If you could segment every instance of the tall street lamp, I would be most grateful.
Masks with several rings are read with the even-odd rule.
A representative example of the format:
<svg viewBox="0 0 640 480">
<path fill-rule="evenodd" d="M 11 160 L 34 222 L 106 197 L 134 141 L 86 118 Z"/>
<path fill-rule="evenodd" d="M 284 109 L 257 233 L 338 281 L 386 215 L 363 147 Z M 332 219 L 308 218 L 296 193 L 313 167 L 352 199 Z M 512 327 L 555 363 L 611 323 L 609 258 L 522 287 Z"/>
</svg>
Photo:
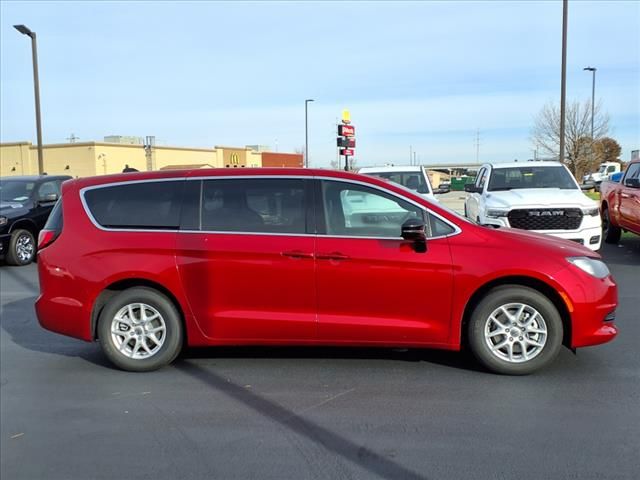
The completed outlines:
<svg viewBox="0 0 640 480">
<path fill-rule="evenodd" d="M 305 167 L 308 168 L 309 166 L 308 143 L 308 103 L 310 102 L 314 102 L 314 99 L 306 99 L 305 102 Z"/>
<path fill-rule="evenodd" d="M 36 115 L 37 139 L 38 163 L 38 169 L 41 176 L 44 172 L 43 153 L 41 122 L 40 100 L 39 85 L 37 50 L 36 32 L 32 31 L 24 25 L 14 25 L 14 28 L 21 33 L 30 37 L 32 45 L 32 58 L 34 82 L 35 107 Z"/>
<path fill-rule="evenodd" d="M 594 125 L 595 91 L 595 80 L 597 68 L 595 67 L 586 67 L 582 70 L 592 72 L 592 90 L 591 113 L 591 161 L 593 161 L 594 155 Z"/>
<path fill-rule="evenodd" d="M 563 0 L 563 11 L 562 34 L 561 85 L 561 95 L 560 116 L 559 161 L 564 163 L 565 157 L 565 114 L 566 92 L 566 65 L 567 43 L 568 4 L 568 0 Z"/>
</svg>

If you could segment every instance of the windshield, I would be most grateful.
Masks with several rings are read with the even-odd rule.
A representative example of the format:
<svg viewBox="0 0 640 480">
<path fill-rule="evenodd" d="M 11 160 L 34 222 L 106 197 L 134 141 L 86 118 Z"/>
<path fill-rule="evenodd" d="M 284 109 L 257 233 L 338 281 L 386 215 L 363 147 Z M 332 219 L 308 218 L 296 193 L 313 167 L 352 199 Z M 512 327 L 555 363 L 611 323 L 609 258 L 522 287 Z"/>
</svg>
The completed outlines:
<svg viewBox="0 0 640 480">
<path fill-rule="evenodd" d="M 2 180 L 0 183 L 0 200 L 7 202 L 19 202 L 26 201 L 30 196 L 35 184 L 33 182 L 10 180 Z"/>
<path fill-rule="evenodd" d="M 430 193 L 429 189 L 422 171 L 411 171 L 407 172 L 367 172 L 366 174 L 387 180 L 401 185 L 415 192 L 423 194 Z"/>
<path fill-rule="evenodd" d="M 600 173 L 604 173 L 606 171 L 607 167 L 606 165 L 602 165 L 599 169 L 598 172 Z"/>
<path fill-rule="evenodd" d="M 518 189 L 545 188 L 574 189 L 578 188 L 570 173 L 562 166 L 543 167 L 541 166 L 526 167 L 501 168 L 494 169 L 489 182 L 488 191 L 494 191 Z"/>
</svg>

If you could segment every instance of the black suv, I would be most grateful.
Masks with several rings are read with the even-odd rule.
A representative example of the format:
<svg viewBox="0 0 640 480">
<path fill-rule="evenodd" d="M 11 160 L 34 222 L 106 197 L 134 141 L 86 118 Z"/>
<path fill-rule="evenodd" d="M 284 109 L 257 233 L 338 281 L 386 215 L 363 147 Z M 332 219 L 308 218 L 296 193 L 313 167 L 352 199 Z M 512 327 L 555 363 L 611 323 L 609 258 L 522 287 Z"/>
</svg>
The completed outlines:
<svg viewBox="0 0 640 480">
<path fill-rule="evenodd" d="M 32 262 L 36 254 L 36 240 L 60 194 L 62 182 L 73 177 L 67 176 L 44 176 L 28 176 L 6 177 L 0 180 L 0 255 L 4 255 L 7 263 L 13 265 L 25 265 Z"/>
</svg>

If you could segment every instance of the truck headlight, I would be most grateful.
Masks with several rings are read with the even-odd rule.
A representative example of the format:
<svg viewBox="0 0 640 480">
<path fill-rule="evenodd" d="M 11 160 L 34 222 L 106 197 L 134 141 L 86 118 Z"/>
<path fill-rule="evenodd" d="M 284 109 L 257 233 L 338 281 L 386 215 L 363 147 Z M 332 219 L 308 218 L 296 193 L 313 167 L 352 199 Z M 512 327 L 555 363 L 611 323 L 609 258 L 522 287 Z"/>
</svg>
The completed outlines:
<svg viewBox="0 0 640 480">
<path fill-rule="evenodd" d="M 7 218 L 8 217 L 0 216 L 0 226 L 2 226 L 6 225 L 8 221 Z"/>
<path fill-rule="evenodd" d="M 486 216 L 492 218 L 507 217 L 509 212 L 508 210 L 490 209 L 489 208 L 486 212 Z"/>
<path fill-rule="evenodd" d="M 587 257 L 568 257 L 567 260 L 568 261 L 585 272 L 597 278 L 601 279 L 607 277 L 610 273 L 609 269 L 605 263 L 599 260 Z"/>
<path fill-rule="evenodd" d="M 583 215 L 588 216 L 598 216 L 599 214 L 599 208 L 597 207 L 589 207 L 587 208 L 582 208 L 582 211 Z"/>
</svg>

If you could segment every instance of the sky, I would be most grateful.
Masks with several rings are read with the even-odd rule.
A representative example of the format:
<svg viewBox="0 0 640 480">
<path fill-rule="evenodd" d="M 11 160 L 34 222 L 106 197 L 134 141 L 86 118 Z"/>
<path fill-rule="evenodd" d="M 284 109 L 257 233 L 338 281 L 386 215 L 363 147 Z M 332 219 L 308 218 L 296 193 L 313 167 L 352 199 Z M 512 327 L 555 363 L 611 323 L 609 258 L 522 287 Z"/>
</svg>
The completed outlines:
<svg viewBox="0 0 640 480">
<path fill-rule="evenodd" d="M 304 99 L 315 99 L 309 106 L 309 154 L 311 166 L 326 167 L 336 158 L 336 123 L 343 109 L 349 109 L 356 132 L 358 166 L 408 163 L 411 149 L 422 164 L 476 161 L 476 135 L 479 130 L 479 162 L 494 162 L 533 158 L 530 130 L 535 116 L 546 102 L 560 102 L 562 2 L 453 1 L 447 2 L 212 2 L 0 1 L 0 141 L 36 141 L 30 41 L 11 27 L 22 23 L 37 32 L 44 143 L 65 143 L 72 133 L 82 141 L 101 141 L 105 135 L 156 136 L 158 144 L 196 147 L 266 145 L 281 152 L 304 149 Z M 596 66 L 596 96 L 610 116 L 610 135 L 621 144 L 623 161 L 640 143 L 640 1 L 568 1 L 567 101 L 591 99 L 592 76 L 582 68 Z"/>
</svg>

